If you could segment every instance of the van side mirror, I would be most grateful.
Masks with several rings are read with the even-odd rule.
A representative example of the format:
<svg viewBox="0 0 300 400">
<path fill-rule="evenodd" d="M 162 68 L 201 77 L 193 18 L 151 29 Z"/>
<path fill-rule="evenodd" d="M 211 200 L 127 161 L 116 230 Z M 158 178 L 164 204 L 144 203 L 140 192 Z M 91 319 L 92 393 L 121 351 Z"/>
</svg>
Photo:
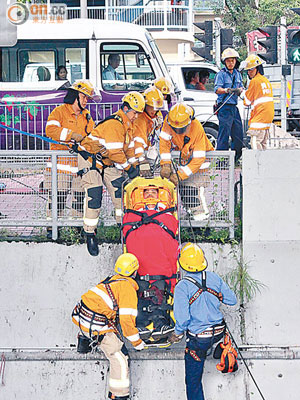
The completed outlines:
<svg viewBox="0 0 300 400">
<path fill-rule="evenodd" d="M 145 65 L 145 55 L 141 53 L 137 53 L 136 56 L 136 62 L 137 68 L 139 68 L 144 65 Z"/>
</svg>

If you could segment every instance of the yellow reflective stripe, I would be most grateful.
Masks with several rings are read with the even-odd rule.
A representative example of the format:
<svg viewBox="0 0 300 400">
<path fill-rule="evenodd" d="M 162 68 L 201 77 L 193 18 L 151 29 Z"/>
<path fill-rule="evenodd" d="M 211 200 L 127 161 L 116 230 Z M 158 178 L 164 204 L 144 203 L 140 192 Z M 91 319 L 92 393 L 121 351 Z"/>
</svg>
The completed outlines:
<svg viewBox="0 0 300 400">
<path fill-rule="evenodd" d="M 97 295 L 103 299 L 110 309 L 111 308 L 113 311 L 113 303 L 111 299 L 108 294 L 107 294 L 103 291 L 97 287 L 95 287 L 89 290 L 93 292 Z"/>
<path fill-rule="evenodd" d="M 210 164 L 210 162 L 205 162 L 201 165 L 200 169 L 205 169 L 209 168 Z"/>
<path fill-rule="evenodd" d="M 137 309 L 129 308 L 120 308 L 119 311 L 119 315 L 130 315 L 137 316 Z"/>
<path fill-rule="evenodd" d="M 247 106 L 248 106 L 252 103 L 251 102 L 247 97 L 245 93 L 244 101 Z"/>
<path fill-rule="evenodd" d="M 141 147 L 139 147 L 135 149 L 135 154 L 139 153 L 143 153 L 144 149 Z"/>
<path fill-rule="evenodd" d="M 69 130 L 70 129 L 64 128 L 63 128 L 60 135 L 60 139 L 61 141 L 65 141 L 67 137 Z"/>
<path fill-rule="evenodd" d="M 192 175 L 192 173 L 191 169 L 187 166 L 181 166 L 179 169 L 180 171 L 184 173 L 184 174 L 188 176 Z"/>
<path fill-rule="evenodd" d="M 134 140 L 135 141 L 143 144 L 144 147 L 147 147 L 147 145 L 143 138 L 137 137 L 135 137 Z"/>
<path fill-rule="evenodd" d="M 69 165 L 65 164 L 57 164 L 57 169 L 58 171 L 62 171 L 76 173 L 78 172 L 78 167 L 73 167 Z M 52 168 L 52 164 L 51 162 L 47 162 L 46 166 L 48 167 L 46 168 Z"/>
<path fill-rule="evenodd" d="M 128 146 L 128 149 L 131 148 L 135 147 L 134 146 L 134 141 L 131 141 Z"/>
<path fill-rule="evenodd" d="M 171 154 L 169 153 L 163 153 L 160 155 L 162 160 L 171 160 Z"/>
<path fill-rule="evenodd" d="M 102 140 L 98 137 L 96 137 L 90 134 L 88 137 L 89 138 L 93 140 L 93 141 L 97 141 L 102 144 L 101 141 Z"/>
<path fill-rule="evenodd" d="M 110 150 L 117 149 L 122 149 L 124 144 L 121 142 L 113 142 L 111 143 L 107 143 L 105 144 L 106 148 Z"/>
<path fill-rule="evenodd" d="M 138 333 L 130 336 L 126 336 L 126 338 L 132 342 L 137 341 L 141 338 L 140 337 Z"/>
<path fill-rule="evenodd" d="M 163 131 L 162 130 L 159 134 L 159 137 L 165 140 L 170 141 L 172 137 L 172 136 L 167 133 Z"/>
<path fill-rule="evenodd" d="M 131 164 L 135 163 L 137 160 L 135 157 L 132 157 L 128 159 L 128 162 Z"/>
<path fill-rule="evenodd" d="M 267 123 L 253 122 L 252 124 L 251 122 L 249 129 L 262 129 L 266 128 L 265 129 L 270 127 L 271 125 L 271 123 Z"/>
<path fill-rule="evenodd" d="M 261 97 L 257 99 L 253 102 L 253 105 L 254 107 L 258 105 L 259 104 L 270 102 L 273 102 L 273 97 Z"/>
<path fill-rule="evenodd" d="M 47 126 L 55 125 L 56 126 L 61 127 L 61 125 L 59 121 L 55 120 L 51 120 L 47 122 L 46 125 Z"/>
<path fill-rule="evenodd" d="M 78 315 L 72 317 L 77 323 L 78 321 L 78 326 L 80 323 L 80 327 L 83 327 L 83 330 L 89 332 L 90 328 L 93 331 L 100 331 L 98 332 L 104 331 L 110 329 L 107 325 L 101 327 L 98 325 L 91 324 L 78 316 Z M 85 328 L 87 329 L 84 329 Z"/>
<path fill-rule="evenodd" d="M 98 222 L 99 218 L 92 219 L 90 218 L 83 217 L 83 222 L 88 226 L 97 226 L 98 224 Z"/>
</svg>

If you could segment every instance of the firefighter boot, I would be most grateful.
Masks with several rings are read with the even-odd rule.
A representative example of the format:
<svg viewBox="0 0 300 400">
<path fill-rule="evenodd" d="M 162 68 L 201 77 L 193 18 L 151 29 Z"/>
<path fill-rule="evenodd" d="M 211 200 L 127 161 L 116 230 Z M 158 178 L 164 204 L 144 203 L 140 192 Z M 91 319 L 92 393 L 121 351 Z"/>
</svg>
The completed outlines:
<svg viewBox="0 0 300 400">
<path fill-rule="evenodd" d="M 95 232 L 91 233 L 86 233 L 87 248 L 90 255 L 95 256 L 97 256 L 99 253 L 98 241 Z"/>
<path fill-rule="evenodd" d="M 109 399 L 116 400 L 129 400 L 130 396 L 129 398 L 129 395 L 123 396 L 116 396 L 110 392 L 109 391 L 108 397 Z"/>
</svg>

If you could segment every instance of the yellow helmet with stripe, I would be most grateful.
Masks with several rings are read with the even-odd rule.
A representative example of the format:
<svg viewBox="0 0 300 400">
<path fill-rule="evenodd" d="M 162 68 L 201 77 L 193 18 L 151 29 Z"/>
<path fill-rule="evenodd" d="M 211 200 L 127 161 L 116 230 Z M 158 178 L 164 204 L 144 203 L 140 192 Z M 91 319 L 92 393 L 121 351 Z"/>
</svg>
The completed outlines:
<svg viewBox="0 0 300 400">
<path fill-rule="evenodd" d="M 125 276 L 129 276 L 133 274 L 139 267 L 139 263 L 137 257 L 134 255 L 130 253 L 125 253 L 121 255 L 120 255 L 117 260 L 115 264 L 115 272 L 120 275 Z"/>
<path fill-rule="evenodd" d="M 153 87 L 150 87 L 144 92 L 145 104 L 152 107 L 156 110 L 162 109 L 164 105 L 164 99 L 162 94 L 160 90 L 155 87 L 151 86 Z"/>
<path fill-rule="evenodd" d="M 76 80 L 72 85 L 70 88 L 75 90 L 87 96 L 92 98 L 94 94 L 95 94 L 93 85 L 92 84 L 89 80 Z"/>
<path fill-rule="evenodd" d="M 155 87 L 159 89 L 163 95 L 167 95 L 174 91 L 174 87 L 171 81 L 168 79 L 164 77 L 159 78 L 155 79 L 153 83 Z"/>
<path fill-rule="evenodd" d="M 183 103 L 178 103 L 173 106 L 172 107 L 169 112 L 167 117 L 167 121 L 168 123 L 176 133 L 181 134 L 185 132 L 188 126 L 191 122 L 194 116 L 194 109 L 190 106 L 182 102 Z"/>
<path fill-rule="evenodd" d="M 244 62 L 245 65 L 244 70 L 249 70 L 263 64 L 264 61 L 258 56 L 254 54 L 252 54 L 248 56 Z"/>
<path fill-rule="evenodd" d="M 141 113 L 144 111 L 145 105 L 145 101 L 144 96 L 140 93 L 136 91 L 132 91 L 123 96 L 122 101 L 123 103 L 127 103 L 130 109 L 131 109 L 140 113 Z"/>
<path fill-rule="evenodd" d="M 202 250 L 198 245 L 191 243 L 187 243 L 182 249 L 179 256 L 178 261 L 181 268 L 189 272 L 197 272 L 205 270 L 207 267 L 207 262 L 205 258 L 204 254 Z"/>
</svg>

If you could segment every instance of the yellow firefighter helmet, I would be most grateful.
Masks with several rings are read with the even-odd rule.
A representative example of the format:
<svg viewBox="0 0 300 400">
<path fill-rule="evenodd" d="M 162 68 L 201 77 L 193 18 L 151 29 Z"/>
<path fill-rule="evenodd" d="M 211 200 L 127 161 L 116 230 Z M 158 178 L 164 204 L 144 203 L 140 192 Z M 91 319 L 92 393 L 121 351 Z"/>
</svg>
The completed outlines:
<svg viewBox="0 0 300 400">
<path fill-rule="evenodd" d="M 76 80 L 72 85 L 70 88 L 75 90 L 91 98 L 92 98 L 94 94 L 95 94 L 93 85 L 92 84 L 89 80 Z"/>
<path fill-rule="evenodd" d="M 171 108 L 168 114 L 167 119 L 168 124 L 170 125 L 175 132 L 180 134 L 185 132 L 187 128 L 191 122 L 194 116 L 194 110 L 191 106 L 187 105 L 184 103 L 177 103 Z"/>
<path fill-rule="evenodd" d="M 144 92 L 145 104 L 152 107 L 156 110 L 162 109 L 164 105 L 164 99 L 162 94 L 160 90 L 155 87 L 150 87 Z"/>
<path fill-rule="evenodd" d="M 130 253 L 125 253 L 121 255 L 120 255 L 117 260 L 115 264 L 115 272 L 123 276 L 129 276 L 133 274 L 139 267 L 139 263 L 137 257 L 134 255 Z"/>
<path fill-rule="evenodd" d="M 244 62 L 245 64 L 244 70 L 249 70 L 263 64 L 264 61 L 258 56 L 254 54 L 252 54 L 248 56 Z"/>
<path fill-rule="evenodd" d="M 136 91 L 132 91 L 123 96 L 122 101 L 123 103 L 127 103 L 131 109 L 140 113 L 141 113 L 144 111 L 145 105 L 145 100 L 142 94 Z"/>
<path fill-rule="evenodd" d="M 226 48 L 222 53 L 221 59 L 223 63 L 227 58 L 234 58 L 238 59 L 239 58 L 239 54 L 235 49 L 231 48 Z"/>
<path fill-rule="evenodd" d="M 181 251 L 178 259 L 180 267 L 189 272 L 197 272 L 205 270 L 207 267 L 207 262 L 205 258 L 204 254 L 202 250 L 198 245 L 191 243 L 187 243 L 182 249 Z"/>
<path fill-rule="evenodd" d="M 168 79 L 164 77 L 159 78 L 155 79 L 153 83 L 155 87 L 159 89 L 163 95 L 167 95 L 174 91 L 174 88 L 172 82 Z"/>
</svg>

